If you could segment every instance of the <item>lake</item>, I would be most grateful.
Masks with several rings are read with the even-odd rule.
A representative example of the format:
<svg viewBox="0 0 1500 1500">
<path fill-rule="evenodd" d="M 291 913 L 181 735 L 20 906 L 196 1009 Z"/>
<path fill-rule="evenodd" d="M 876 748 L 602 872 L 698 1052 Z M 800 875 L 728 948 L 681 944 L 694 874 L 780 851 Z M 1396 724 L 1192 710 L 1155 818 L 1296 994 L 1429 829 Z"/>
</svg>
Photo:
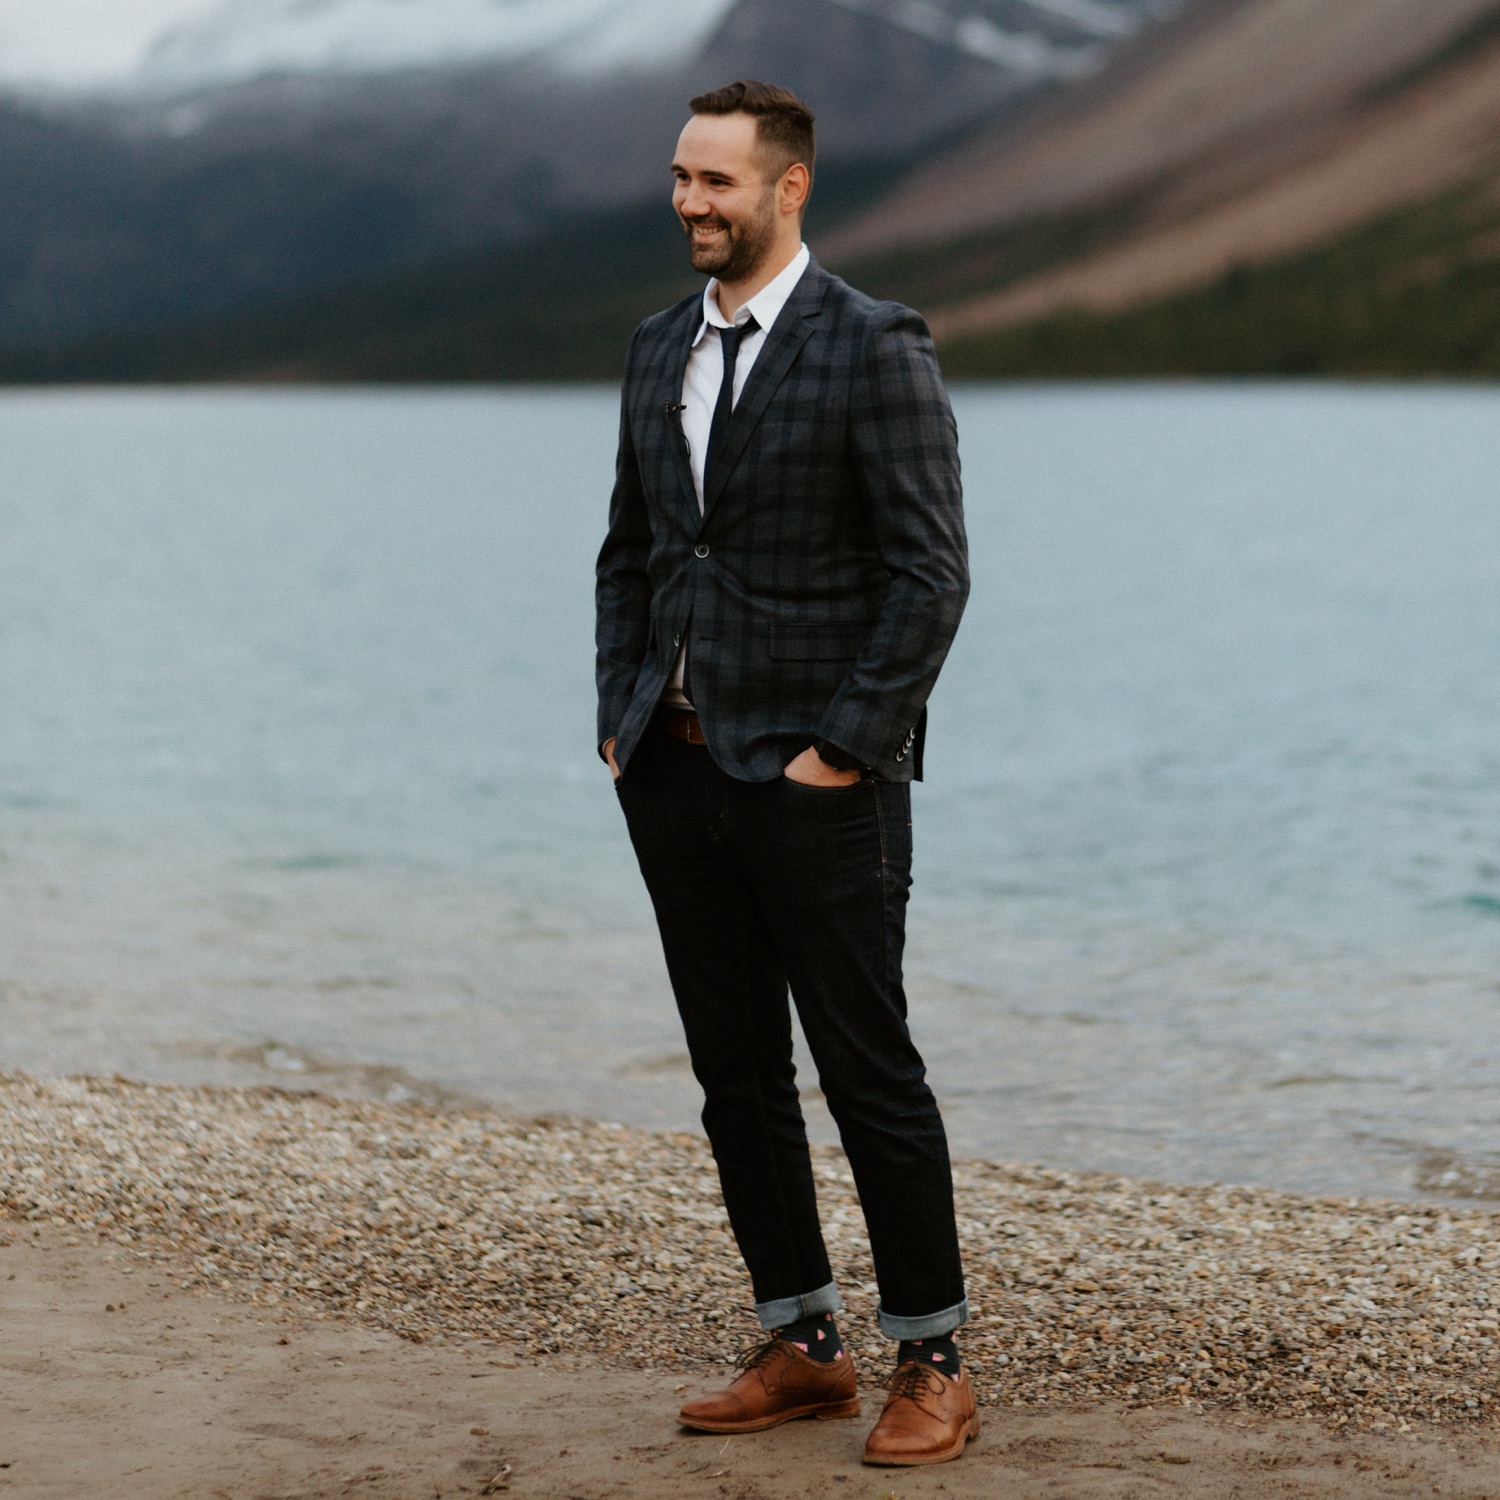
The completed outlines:
<svg viewBox="0 0 1500 1500">
<path fill-rule="evenodd" d="M 917 868 L 907 967 L 913 1017 L 958 1153 L 1191 1181 L 1236 1180 L 1322 1193 L 1500 1196 L 1500 391 L 1475 387 L 1108 386 L 956 389 L 973 552 L 974 598 L 932 704 L 926 783 L 915 792 Z M 646 903 L 593 738 L 591 576 L 611 479 L 617 400 L 608 390 L 14 391 L 0 397 L 0 1068 L 315 1087 L 694 1127 L 698 1109 Z M 808 1111 L 819 1135 L 832 1133 L 809 1073 Z"/>
</svg>

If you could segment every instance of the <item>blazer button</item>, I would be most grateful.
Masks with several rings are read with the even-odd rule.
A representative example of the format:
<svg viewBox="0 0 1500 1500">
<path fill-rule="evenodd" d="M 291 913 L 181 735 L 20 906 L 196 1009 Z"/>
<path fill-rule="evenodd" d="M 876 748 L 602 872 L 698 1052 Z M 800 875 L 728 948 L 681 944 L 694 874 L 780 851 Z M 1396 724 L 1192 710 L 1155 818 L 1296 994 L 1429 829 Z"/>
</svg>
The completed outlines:
<svg viewBox="0 0 1500 1500">
<path fill-rule="evenodd" d="M 903 761 L 907 752 L 905 748 L 897 752 L 894 757 L 897 762 Z"/>
<path fill-rule="evenodd" d="M 709 556 L 710 550 L 708 544 L 701 542 L 695 546 L 694 550 L 695 556 L 701 559 Z"/>
<path fill-rule="evenodd" d="M 681 638 L 680 633 L 674 633 L 673 638 L 673 643 L 674 647 L 680 647 L 681 643 Z"/>
</svg>

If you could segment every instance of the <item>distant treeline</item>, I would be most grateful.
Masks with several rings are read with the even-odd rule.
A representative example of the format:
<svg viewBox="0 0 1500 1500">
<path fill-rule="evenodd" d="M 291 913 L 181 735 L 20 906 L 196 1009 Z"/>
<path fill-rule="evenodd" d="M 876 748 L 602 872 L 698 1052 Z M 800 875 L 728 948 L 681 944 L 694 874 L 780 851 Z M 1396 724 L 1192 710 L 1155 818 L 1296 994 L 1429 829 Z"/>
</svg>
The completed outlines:
<svg viewBox="0 0 1500 1500">
<path fill-rule="evenodd" d="M 703 285 L 688 263 L 685 237 L 667 201 L 563 221 L 530 240 L 229 316 L 155 331 L 106 334 L 55 346 L 0 349 L 0 382 L 164 382 L 221 380 L 397 382 L 454 381 L 594 381 L 618 379 L 628 338 L 640 320 Z M 862 208 L 910 166 L 906 157 L 821 166 L 810 234 Z"/>
<path fill-rule="evenodd" d="M 687 267 L 682 231 L 658 205 L 563 225 L 545 238 L 189 326 L 100 336 L 61 346 L 0 351 L 0 380 L 11 382 L 167 382 L 242 379 L 273 381 L 560 381 L 616 378 L 630 332 L 643 315 L 702 283 Z"/>
<path fill-rule="evenodd" d="M 257 380 L 354 381 L 569 381 L 617 379 L 629 333 L 640 319 L 703 284 L 687 267 L 683 237 L 669 210 L 657 204 L 563 225 L 539 240 L 209 323 L 155 333 L 106 336 L 59 348 L 0 351 L 0 382 Z M 1486 184 L 1404 210 L 1324 246 L 1268 265 L 1239 268 L 1210 285 L 1110 315 L 1069 314 L 944 344 L 941 361 L 950 377 L 1012 379 L 1217 376 L 1488 377 L 1500 375 L 1500 199 Z M 932 308 L 1003 286 L 1112 242 L 1128 231 L 1137 206 L 1124 204 L 835 268 L 874 294 Z M 880 188 L 880 174 L 865 173 L 823 192 L 827 220 Z"/>
</svg>

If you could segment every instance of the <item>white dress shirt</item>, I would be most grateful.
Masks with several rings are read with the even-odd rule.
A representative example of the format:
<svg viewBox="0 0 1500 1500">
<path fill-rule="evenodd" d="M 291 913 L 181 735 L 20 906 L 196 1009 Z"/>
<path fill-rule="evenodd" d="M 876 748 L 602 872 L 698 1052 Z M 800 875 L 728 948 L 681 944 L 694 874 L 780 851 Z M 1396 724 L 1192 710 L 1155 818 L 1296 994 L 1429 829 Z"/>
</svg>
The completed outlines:
<svg viewBox="0 0 1500 1500">
<path fill-rule="evenodd" d="M 705 468 L 712 421 L 723 377 L 723 352 L 718 330 L 743 326 L 753 315 L 758 327 L 740 342 L 735 369 L 732 401 L 737 403 L 769 331 L 810 263 L 810 252 L 804 243 L 790 263 L 751 299 L 737 309 L 732 323 L 723 316 L 717 297 L 718 281 L 710 280 L 703 295 L 703 316 L 692 344 L 684 376 L 681 423 L 688 444 L 691 470 L 700 511 L 704 508 Z M 681 707 L 692 707 L 682 690 L 687 647 L 685 641 L 661 701 Z"/>
</svg>

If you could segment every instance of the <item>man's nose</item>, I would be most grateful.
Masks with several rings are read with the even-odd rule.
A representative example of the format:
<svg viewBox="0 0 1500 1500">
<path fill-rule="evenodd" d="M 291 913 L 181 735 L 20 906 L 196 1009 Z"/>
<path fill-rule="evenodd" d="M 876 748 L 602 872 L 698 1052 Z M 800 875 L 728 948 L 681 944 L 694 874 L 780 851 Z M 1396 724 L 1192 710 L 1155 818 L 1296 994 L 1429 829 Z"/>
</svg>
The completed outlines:
<svg viewBox="0 0 1500 1500">
<path fill-rule="evenodd" d="M 701 218 L 708 214 L 710 210 L 706 197 L 696 185 L 690 184 L 682 191 L 678 201 L 679 213 L 686 218 Z"/>
</svg>

